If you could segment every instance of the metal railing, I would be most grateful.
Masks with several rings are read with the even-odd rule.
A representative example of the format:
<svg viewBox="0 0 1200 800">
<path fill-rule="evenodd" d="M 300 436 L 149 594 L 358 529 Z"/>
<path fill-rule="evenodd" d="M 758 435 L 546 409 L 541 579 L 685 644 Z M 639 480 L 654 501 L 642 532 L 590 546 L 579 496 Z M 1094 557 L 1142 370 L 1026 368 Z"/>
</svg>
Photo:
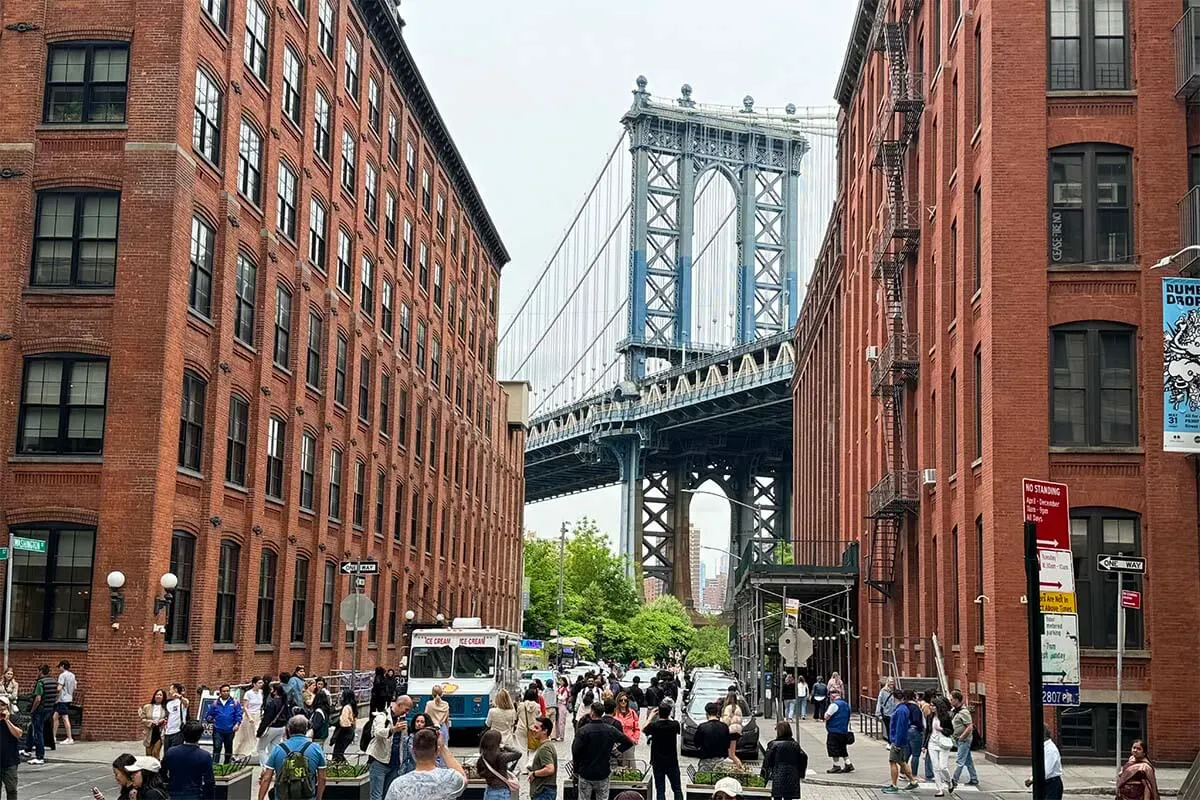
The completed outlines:
<svg viewBox="0 0 1200 800">
<path fill-rule="evenodd" d="M 1176 78 L 1176 98 L 1191 99 L 1200 88 L 1200 15 L 1197 8 L 1192 7 L 1187 9 L 1173 28 Z"/>
<path fill-rule="evenodd" d="M 916 373 L 920 362 L 919 337 L 915 334 L 892 334 L 888 341 L 871 367 L 872 391 L 878 391 L 879 387 L 889 378 L 893 371 Z"/>
<path fill-rule="evenodd" d="M 759 538 L 750 540 L 743 549 L 734 571 L 734 580 L 729 586 L 737 585 L 750 567 L 766 568 L 775 567 L 802 567 L 832 569 L 842 568 L 853 570 L 857 568 L 857 543 L 836 539 L 810 539 L 793 542 L 784 540 L 770 540 Z"/>
<path fill-rule="evenodd" d="M 895 512 L 914 509 L 919 503 L 919 472 L 911 470 L 888 473 L 873 487 L 869 490 L 867 498 L 867 516 L 872 518 L 880 516 L 888 516 Z"/>
<path fill-rule="evenodd" d="M 882 721 L 875 714 L 878 700 L 878 696 L 859 695 L 857 708 L 859 725 L 859 733 L 875 739 L 886 739 L 888 734 L 884 729 Z"/>
<path fill-rule="evenodd" d="M 1178 210 L 1180 222 L 1180 247 L 1184 248 L 1188 246 L 1200 244 L 1200 186 L 1191 188 L 1178 203 Z M 1186 254 L 1181 258 L 1180 265 L 1183 272 L 1187 273 L 1200 259 L 1194 251 Z"/>
</svg>

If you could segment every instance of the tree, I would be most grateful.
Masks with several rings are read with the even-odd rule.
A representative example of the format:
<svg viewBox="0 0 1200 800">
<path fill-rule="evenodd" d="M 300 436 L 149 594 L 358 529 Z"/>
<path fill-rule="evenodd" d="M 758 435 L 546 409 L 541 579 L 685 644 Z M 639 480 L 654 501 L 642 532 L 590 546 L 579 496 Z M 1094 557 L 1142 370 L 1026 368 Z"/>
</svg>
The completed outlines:
<svg viewBox="0 0 1200 800">
<path fill-rule="evenodd" d="M 675 597 L 661 596 L 639 611 L 629 623 L 637 656 L 653 660 L 661 660 L 672 650 L 690 651 L 695 643 L 696 633 L 686 609 Z"/>
<path fill-rule="evenodd" d="M 729 628 L 725 626 L 709 625 L 699 628 L 696 632 L 696 643 L 687 655 L 687 663 L 689 667 L 714 665 L 728 669 L 731 668 L 731 661 L 729 637 Z"/>
</svg>

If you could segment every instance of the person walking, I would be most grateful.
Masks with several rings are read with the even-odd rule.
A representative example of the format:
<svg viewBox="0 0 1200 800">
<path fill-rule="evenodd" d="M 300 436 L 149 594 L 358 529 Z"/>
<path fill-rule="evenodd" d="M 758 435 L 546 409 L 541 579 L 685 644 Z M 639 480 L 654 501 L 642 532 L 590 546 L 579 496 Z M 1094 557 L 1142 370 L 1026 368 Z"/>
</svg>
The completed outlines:
<svg viewBox="0 0 1200 800">
<path fill-rule="evenodd" d="M 1045 782 L 1044 787 L 1044 800 L 1063 800 L 1064 793 L 1063 772 L 1060 753 L 1052 738 L 1049 728 L 1045 728 L 1043 753 Z M 1025 787 L 1031 787 L 1033 783 L 1032 776 L 1025 780 Z M 1116 796 L 1121 797 L 1119 788 Z"/>
<path fill-rule="evenodd" d="M 522 758 L 522 752 L 515 749 L 504 747 L 501 742 L 502 738 L 497 730 L 486 730 L 481 738 L 478 758 L 476 762 L 476 774 L 485 781 L 484 800 L 514 800 L 513 795 L 515 790 L 519 790 L 519 784 L 516 778 L 511 774 L 516 764 Z M 534 728 L 540 728 L 535 724 Z"/>
<path fill-rule="evenodd" d="M 282 684 L 275 682 L 270 685 L 269 695 L 263 706 L 262 714 L 257 730 L 259 763 L 264 765 L 270 757 L 276 745 L 286 737 L 287 722 L 290 717 L 287 693 Z"/>
<path fill-rule="evenodd" d="M 65 737 L 60 744 L 67 745 L 73 745 L 74 743 L 69 715 L 69 706 L 73 701 L 77 686 L 77 677 L 70 669 L 70 662 L 64 658 L 58 665 L 60 671 L 57 680 L 58 696 L 54 706 L 54 712 L 52 720 L 52 740 L 57 742 L 57 734 L 60 721 L 64 727 Z"/>
<path fill-rule="evenodd" d="M 844 698 L 847 696 L 843 680 L 840 676 L 839 672 L 833 671 L 827 684 L 827 688 L 829 695 L 836 693 Z"/>
<path fill-rule="evenodd" d="M 241 705 L 231 697 L 231 686 L 223 683 L 219 688 L 217 698 L 211 703 L 205 716 L 205 722 L 212 725 L 213 761 L 221 759 L 221 750 L 224 750 L 224 763 L 229 763 L 232 757 L 234 738 L 243 721 Z"/>
<path fill-rule="evenodd" d="M 780 693 L 780 697 L 784 704 L 784 717 L 790 720 L 795 718 L 796 696 L 796 675 L 791 672 L 787 672 L 784 677 Z"/>
<path fill-rule="evenodd" d="M 274 782 L 276 800 L 321 800 L 325 789 L 327 761 L 322 748 L 307 739 L 308 719 L 302 714 L 292 715 L 286 724 L 287 738 L 273 745 L 259 777 L 258 800 L 266 800 Z"/>
<path fill-rule="evenodd" d="M 811 695 L 814 711 L 814 719 L 824 719 L 826 711 L 828 707 L 828 687 L 824 680 L 823 676 L 818 676 L 811 688 Z"/>
<path fill-rule="evenodd" d="M 1130 756 L 1117 778 L 1117 795 L 1120 800 L 1158 800 L 1159 794 L 1155 768 L 1149 760 L 1145 745 L 1141 738 L 1132 742 Z"/>
<path fill-rule="evenodd" d="M 426 702 L 424 712 L 438 728 L 444 742 L 448 742 L 451 723 L 450 708 L 448 702 L 443 698 L 444 687 L 441 683 L 432 687 L 432 698 Z"/>
<path fill-rule="evenodd" d="M 774 800 L 798 800 L 801 795 L 801 783 L 807 772 L 808 756 L 800 744 L 795 740 L 791 724 L 786 721 L 779 721 L 776 726 L 776 738 L 768 746 L 764 759 L 762 770 L 771 787 L 771 795 Z"/>
<path fill-rule="evenodd" d="M 252 755 L 257 749 L 258 742 L 256 733 L 261 720 L 264 702 L 264 678 L 255 675 L 250 681 L 250 685 L 241 698 L 242 718 L 242 723 L 239 727 L 234 739 L 234 757 L 243 758 Z"/>
<path fill-rule="evenodd" d="M 642 730 L 649 742 L 650 760 L 653 777 L 651 787 L 651 799 L 666 800 L 666 786 L 669 781 L 675 800 L 686 800 L 682 790 L 677 742 L 681 734 L 681 727 L 679 722 L 670 718 L 671 709 L 669 705 L 663 704 L 655 708 L 649 710 L 649 716 Z"/>
<path fill-rule="evenodd" d="M 7 800 L 18 800 L 18 768 L 20 764 L 20 743 L 23 732 L 12 720 L 12 701 L 7 694 L 0 696 L 0 784 L 3 788 Z"/>
<path fill-rule="evenodd" d="M 913 783 L 917 783 L 917 777 L 921 757 L 926 739 L 925 713 L 919 704 L 914 690 L 909 689 L 904 691 L 904 706 L 908 714 L 908 737 L 906 751 L 909 757 L 909 774 Z"/>
<path fill-rule="evenodd" d="M 302 665 L 298 665 L 285 683 L 288 699 L 293 708 L 298 708 L 302 713 L 307 704 L 305 698 L 306 668 Z"/>
<path fill-rule="evenodd" d="M 346 750 L 352 742 L 356 731 L 357 715 L 357 704 L 353 689 L 347 688 L 342 691 L 341 706 L 332 738 L 332 762 L 337 763 L 344 763 Z"/>
<path fill-rule="evenodd" d="M 533 732 L 538 741 L 538 747 L 534 752 L 528 768 L 530 787 L 530 800 L 556 800 L 558 761 L 556 749 L 550 740 L 553 727 L 550 720 L 546 718 L 539 718 Z"/>
<path fill-rule="evenodd" d="M 199 746 L 199 742 L 205 727 L 199 720 L 190 720 L 182 727 L 182 743 L 173 747 L 162 762 L 170 794 L 171 800 L 205 800 L 213 796 L 215 786 L 214 771 L 214 756 Z"/>
<path fill-rule="evenodd" d="M 810 687 L 804 675 L 802 674 L 797 678 L 796 689 L 796 699 L 798 706 L 798 714 L 796 718 L 798 721 L 806 719 L 810 700 Z"/>
<path fill-rule="evenodd" d="M 648 716 L 651 709 L 646 707 L 645 695 L 644 691 L 640 685 L 640 676 L 634 676 L 628 693 L 630 700 L 630 704 L 634 711 L 640 715 L 644 709 Z"/>
<path fill-rule="evenodd" d="M 388 680 L 384 667 L 378 666 L 375 671 L 370 693 L 369 710 L 372 714 L 387 710 L 393 697 L 395 687 L 394 682 Z"/>
<path fill-rule="evenodd" d="M 446 745 L 436 728 L 428 728 L 415 732 L 411 738 L 414 766 L 413 770 L 396 778 L 387 792 L 386 800 L 453 800 L 465 790 L 467 781 L 465 770 Z"/>
<path fill-rule="evenodd" d="M 635 747 L 623 752 L 621 760 L 622 765 L 630 767 L 634 766 L 634 752 L 640 737 L 639 713 L 632 708 L 628 694 L 622 691 L 617 696 L 615 709 L 613 715 L 622 728 L 624 734 L 635 743 Z"/>
<path fill-rule="evenodd" d="M 563 741 L 567 721 L 569 717 L 570 688 L 566 676 L 559 676 L 557 691 L 558 698 L 557 709 L 557 715 L 554 720 L 553 740 L 558 741 Z"/>
<path fill-rule="evenodd" d="M 694 735 L 694 745 L 697 751 L 698 770 L 702 772 L 710 772 L 715 770 L 721 762 L 727 758 L 731 742 L 729 727 L 721 718 L 721 704 L 714 701 L 705 704 L 706 721 L 698 725 Z M 672 709 L 668 705 L 668 718 Z M 665 699 L 663 705 L 668 704 Z"/>
<path fill-rule="evenodd" d="M 951 692 L 951 703 L 953 710 L 953 731 L 952 735 L 955 740 L 957 750 L 956 767 L 953 774 L 951 784 L 951 792 L 957 786 L 962 770 L 966 768 L 969 775 L 968 786 L 975 786 L 979 784 L 978 777 L 972 756 L 971 749 L 974 728 L 970 709 L 966 706 L 962 692 L 956 689 Z"/>
<path fill-rule="evenodd" d="M 146 755 L 159 758 L 162 749 L 163 729 L 167 721 L 166 692 L 162 689 L 157 689 L 153 694 L 150 702 L 142 705 L 139 711 L 139 721 L 143 729 L 143 744 Z"/>
<path fill-rule="evenodd" d="M 524 753 L 535 750 L 537 745 L 529 734 L 536 724 L 536 720 L 543 715 L 539 714 L 538 693 L 532 686 L 525 691 L 522 701 L 516 709 L 516 729 L 515 733 L 516 749 Z"/>
<path fill-rule="evenodd" d="M 11 666 L 6 668 L 3 674 L 3 678 L 0 682 L 0 696 L 6 697 L 9 701 L 10 708 L 10 712 L 15 713 L 19 710 L 17 704 L 19 693 L 19 684 L 15 677 L 14 669 Z"/>
<path fill-rule="evenodd" d="M 911 790 L 919 788 L 908 765 L 911 753 L 910 738 L 911 717 L 909 704 L 899 704 L 890 719 L 889 736 L 889 758 L 890 784 L 882 789 L 884 793 L 894 794 L 900 791 L 898 784 L 900 777 L 905 777 L 905 790 Z"/>
<path fill-rule="evenodd" d="M 745 768 L 737 754 L 737 744 L 741 737 L 743 728 L 743 717 L 736 685 L 730 685 L 722 705 L 721 720 L 729 729 L 729 739 L 728 758 L 734 764 L 736 771 L 741 771 Z"/>
<path fill-rule="evenodd" d="M 620 729 L 602 721 L 603 705 L 595 702 L 591 709 L 589 717 L 579 728 L 572 743 L 572 758 L 578 785 L 579 800 L 608 800 L 611 774 L 611 755 L 614 747 L 623 752 L 633 747 L 633 743 Z"/>
<path fill-rule="evenodd" d="M 187 719 L 189 701 L 184 695 L 184 688 L 182 684 L 174 683 L 167 690 L 166 719 L 163 726 L 162 745 L 163 758 L 172 747 L 182 742 L 182 728 Z"/>
<path fill-rule="evenodd" d="M 839 695 L 832 696 L 823 716 L 825 720 L 827 754 L 833 761 L 833 766 L 827 770 L 827 774 L 849 773 L 854 771 L 854 766 L 848 754 L 848 746 L 851 737 L 850 726 L 851 714 L 850 705 Z"/>
<path fill-rule="evenodd" d="M 895 682 L 893 677 L 889 676 L 885 680 L 881 688 L 876 702 L 875 715 L 880 721 L 885 735 L 890 729 L 890 721 L 899 700 L 896 696 Z"/>
<path fill-rule="evenodd" d="M 553 681 L 542 684 L 539 678 L 541 697 L 546 710 L 545 716 L 553 721 L 558 717 L 558 700 L 557 687 Z"/>
<path fill-rule="evenodd" d="M 931 706 L 933 710 L 930 716 L 926 739 L 926 751 L 929 761 L 932 761 L 932 775 L 936 791 L 935 796 L 942 797 L 951 781 L 949 766 L 950 755 L 957 748 L 952 735 L 953 727 L 953 715 L 948 702 L 942 696 L 932 698 Z"/>
<path fill-rule="evenodd" d="M 27 734 L 27 753 L 32 755 L 28 762 L 31 766 L 44 764 L 45 752 L 45 738 L 44 734 L 45 724 L 53 712 L 58 694 L 57 682 L 50 677 L 50 667 L 44 664 L 38 668 L 39 676 L 35 682 L 31 707 L 31 718 L 29 730 Z"/>
<path fill-rule="evenodd" d="M 329 735 L 331 726 L 330 722 L 331 712 L 330 700 L 328 692 L 322 691 L 314 691 L 311 707 L 310 722 L 310 737 L 312 741 L 323 747 L 325 742 Z"/>
<path fill-rule="evenodd" d="M 382 800 L 391 782 L 400 774 L 407 743 L 408 729 L 404 705 L 398 700 L 388 703 L 391 708 L 371 713 L 367 721 L 370 726 L 369 744 L 366 750 L 370 784 L 370 800 Z"/>
</svg>

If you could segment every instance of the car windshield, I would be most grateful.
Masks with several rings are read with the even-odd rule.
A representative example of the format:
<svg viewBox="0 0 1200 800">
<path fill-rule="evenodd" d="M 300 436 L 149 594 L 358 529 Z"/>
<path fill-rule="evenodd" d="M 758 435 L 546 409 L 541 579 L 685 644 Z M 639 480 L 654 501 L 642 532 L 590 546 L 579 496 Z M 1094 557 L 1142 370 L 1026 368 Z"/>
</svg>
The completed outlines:
<svg viewBox="0 0 1200 800">
<path fill-rule="evenodd" d="M 449 678 L 451 674 L 452 650 L 448 645 L 439 647 L 414 647 L 411 655 L 409 671 L 412 679 L 434 679 Z"/>
<path fill-rule="evenodd" d="M 495 675 L 496 652 L 495 647 L 465 647 L 461 646 L 455 649 L 454 660 L 454 676 L 460 678 L 491 678 Z"/>
<path fill-rule="evenodd" d="M 707 691 L 697 695 L 693 695 L 690 700 L 686 709 L 686 713 L 697 722 L 702 721 L 706 718 L 705 706 L 712 701 L 723 705 L 726 696 L 726 692 L 716 693 Z M 743 698 L 739 697 L 738 701 L 743 717 L 748 719 L 750 714 L 748 705 Z"/>
</svg>

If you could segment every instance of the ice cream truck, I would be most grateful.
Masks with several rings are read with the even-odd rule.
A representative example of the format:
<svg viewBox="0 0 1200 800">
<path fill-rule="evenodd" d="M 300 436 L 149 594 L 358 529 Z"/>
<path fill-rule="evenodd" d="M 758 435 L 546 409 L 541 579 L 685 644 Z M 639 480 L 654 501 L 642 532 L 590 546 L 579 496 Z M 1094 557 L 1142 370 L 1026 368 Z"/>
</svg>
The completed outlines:
<svg viewBox="0 0 1200 800">
<path fill-rule="evenodd" d="M 412 631 L 408 663 L 408 692 L 415 704 L 415 712 L 423 711 L 435 685 L 441 685 L 444 697 L 450 706 L 451 730 L 482 729 L 496 694 L 501 689 L 506 689 L 518 701 L 520 668 L 519 651 L 522 637 L 517 634 L 483 626 L 480 618 L 455 618 L 447 628 L 423 628 Z"/>
</svg>

